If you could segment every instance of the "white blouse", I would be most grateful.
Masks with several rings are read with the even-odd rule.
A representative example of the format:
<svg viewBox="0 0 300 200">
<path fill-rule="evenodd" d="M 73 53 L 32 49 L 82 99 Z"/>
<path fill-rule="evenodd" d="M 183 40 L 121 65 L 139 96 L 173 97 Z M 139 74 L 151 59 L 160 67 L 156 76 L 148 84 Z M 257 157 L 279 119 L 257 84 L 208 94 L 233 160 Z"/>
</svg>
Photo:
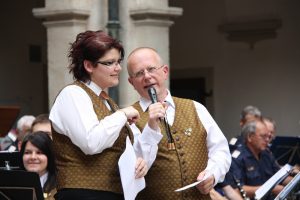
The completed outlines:
<svg viewBox="0 0 300 200">
<path fill-rule="evenodd" d="M 108 116 L 101 120 L 98 120 L 97 116 L 94 110 L 92 102 L 88 94 L 80 87 L 76 85 L 68 85 L 58 95 L 50 112 L 49 117 L 56 132 L 69 137 L 73 144 L 79 147 L 85 154 L 90 155 L 100 153 L 107 148 L 111 147 L 118 137 L 121 130 L 127 121 L 126 115 L 122 112 L 116 112 Z M 149 167 L 151 166 L 155 159 L 158 147 L 157 146 L 162 137 L 159 129 L 158 131 L 151 129 L 147 124 L 142 133 L 140 131 L 133 123 L 130 127 L 134 135 L 134 146 L 137 156 L 142 156 L 147 162 Z M 94 82 L 86 83 L 86 84 L 98 97 L 102 89 L 97 86 Z"/>
</svg>

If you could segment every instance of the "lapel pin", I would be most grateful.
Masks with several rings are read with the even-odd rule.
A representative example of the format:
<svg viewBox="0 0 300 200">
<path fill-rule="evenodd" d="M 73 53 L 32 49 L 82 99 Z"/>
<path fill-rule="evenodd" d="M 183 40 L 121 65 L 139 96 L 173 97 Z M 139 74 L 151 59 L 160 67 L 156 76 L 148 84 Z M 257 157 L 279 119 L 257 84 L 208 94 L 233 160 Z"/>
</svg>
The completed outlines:
<svg viewBox="0 0 300 200">
<path fill-rule="evenodd" d="M 192 128 L 189 128 L 185 130 L 184 134 L 188 136 L 191 136 L 192 130 Z"/>
</svg>

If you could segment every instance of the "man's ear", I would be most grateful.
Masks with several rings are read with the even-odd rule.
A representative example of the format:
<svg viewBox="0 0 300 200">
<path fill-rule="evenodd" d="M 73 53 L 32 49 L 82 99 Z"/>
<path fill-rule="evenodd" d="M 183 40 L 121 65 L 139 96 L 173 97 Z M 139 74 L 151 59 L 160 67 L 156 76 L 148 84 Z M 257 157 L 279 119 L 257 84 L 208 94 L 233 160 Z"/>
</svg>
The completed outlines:
<svg viewBox="0 0 300 200">
<path fill-rule="evenodd" d="M 164 74 L 166 75 L 166 80 L 168 78 L 169 68 L 169 66 L 168 65 L 164 65 L 163 70 Z"/>
<path fill-rule="evenodd" d="M 134 84 L 133 83 L 133 78 L 131 77 L 128 78 L 129 83 L 133 86 L 134 89 L 136 89 Z"/>
<path fill-rule="evenodd" d="M 252 141 L 251 136 L 248 136 L 247 138 L 248 142 L 251 142 Z"/>
<path fill-rule="evenodd" d="M 247 140 L 248 142 L 252 142 L 252 138 L 254 135 L 255 134 L 250 134 L 247 136 Z"/>
<path fill-rule="evenodd" d="M 132 78 L 130 77 L 128 77 L 128 82 L 132 85 L 133 85 L 132 80 Z"/>
</svg>

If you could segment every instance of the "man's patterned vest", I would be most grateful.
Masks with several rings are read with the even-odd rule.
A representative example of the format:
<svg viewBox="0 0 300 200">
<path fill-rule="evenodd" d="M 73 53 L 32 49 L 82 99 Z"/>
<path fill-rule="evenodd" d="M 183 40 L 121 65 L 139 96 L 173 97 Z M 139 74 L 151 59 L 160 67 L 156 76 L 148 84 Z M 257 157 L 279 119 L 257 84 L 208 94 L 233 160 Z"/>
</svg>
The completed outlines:
<svg viewBox="0 0 300 200">
<path fill-rule="evenodd" d="M 54 148 L 56 156 L 56 160 L 58 169 L 58 189 L 65 188 L 81 188 L 115 192 L 116 193 L 123 193 L 121 183 L 118 166 L 118 161 L 120 156 L 125 148 L 125 140 L 128 133 L 126 128 L 124 127 L 121 131 L 120 135 L 111 148 L 108 148 L 99 154 L 91 155 L 86 155 L 75 145 L 71 141 L 68 137 L 58 133 L 52 128 Z M 99 120 L 111 114 L 101 99 L 91 90 L 86 86 L 80 82 L 75 82 L 75 85 L 77 85 L 84 89 L 90 97 L 92 101 L 95 113 L 97 114 Z"/>
<path fill-rule="evenodd" d="M 176 150 L 168 150 L 167 145 L 167 138 L 163 127 L 161 130 L 164 136 L 160 142 L 157 157 L 154 163 L 145 177 L 146 181 L 146 188 L 140 192 L 137 198 L 139 200 L 180 200 L 184 199 L 191 200 L 195 200 L 210 199 L 209 195 L 202 195 L 195 187 L 181 192 L 174 192 L 174 190 L 189 184 L 195 182 L 200 172 L 204 170 L 207 165 L 208 158 L 208 154 L 206 142 L 206 131 L 198 117 L 194 104 L 191 100 L 173 97 L 176 108 L 174 123 L 171 127 L 171 131 L 176 148 Z M 143 128 L 148 120 L 148 112 L 143 112 L 138 102 L 133 105 L 140 113 L 141 119 L 137 122 L 137 126 L 141 129 Z"/>
</svg>

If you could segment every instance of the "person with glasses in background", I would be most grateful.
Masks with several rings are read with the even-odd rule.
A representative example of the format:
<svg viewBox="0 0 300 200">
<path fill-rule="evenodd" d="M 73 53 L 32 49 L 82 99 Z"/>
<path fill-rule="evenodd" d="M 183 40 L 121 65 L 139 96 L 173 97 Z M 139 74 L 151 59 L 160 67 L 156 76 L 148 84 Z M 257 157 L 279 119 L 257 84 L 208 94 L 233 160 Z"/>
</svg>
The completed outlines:
<svg viewBox="0 0 300 200">
<path fill-rule="evenodd" d="M 276 124 L 275 120 L 271 119 L 273 118 L 267 117 L 263 117 L 262 119 L 264 123 L 265 123 L 269 133 L 270 138 L 269 145 L 267 146 L 271 147 L 272 143 L 273 139 L 274 140 L 276 136 Z"/>
<path fill-rule="evenodd" d="M 153 104 L 149 109 L 149 119 L 144 129 L 140 131 L 134 124 L 139 118 L 139 112 L 131 106 L 119 109 L 112 99 L 108 97 L 105 91 L 109 88 L 118 85 L 120 72 L 122 68 L 121 65 L 124 55 L 124 51 L 123 47 L 119 42 L 102 31 L 87 31 L 78 34 L 75 41 L 71 45 L 69 54 L 70 64 L 69 69 L 76 81 L 62 89 L 59 93 L 50 112 L 50 118 L 52 125 L 52 136 L 57 159 L 58 175 L 58 191 L 56 195 L 56 199 L 70 199 L 74 200 L 91 199 L 100 199 L 119 200 L 124 199 L 118 165 L 118 161 L 126 146 L 126 138 L 130 138 L 137 156 L 135 173 L 136 178 L 144 177 L 155 158 L 158 149 L 157 145 L 162 137 L 158 124 L 160 116 L 162 118 L 165 110 L 161 103 Z"/>
<path fill-rule="evenodd" d="M 165 84 L 169 74 L 169 67 L 163 61 L 155 49 L 144 47 L 133 50 L 128 57 L 127 66 L 129 76 L 128 80 L 141 97 L 133 106 L 139 111 L 141 118 L 137 123 L 138 128 L 142 130 L 148 118 L 149 107 L 153 103 L 148 93 L 150 91 L 156 90 L 158 102 L 163 102 L 166 106 L 166 112 L 164 116 L 161 120 L 161 129 L 164 136 L 159 144 L 159 148 L 156 160 L 145 178 L 146 179 L 147 187 L 139 193 L 137 199 L 147 199 L 151 200 L 156 199 L 173 200 L 190 199 L 188 200 L 210 199 L 209 193 L 216 183 L 223 180 L 226 173 L 229 169 L 231 161 L 231 157 L 229 151 L 228 142 L 216 123 L 205 107 L 201 104 L 192 100 L 174 97 L 170 93 Z M 205 180 L 194 187 L 182 192 L 175 192 L 173 191 L 198 180 L 202 180 L 205 176 Z"/>
<path fill-rule="evenodd" d="M 251 121 L 245 124 L 242 128 L 242 136 L 244 140 L 244 144 L 236 149 L 232 154 L 232 164 L 230 169 L 230 173 L 241 183 L 242 188 L 251 199 L 254 199 L 255 191 L 277 172 L 280 168 L 275 159 L 272 153 L 268 150 L 268 145 L 272 138 L 266 125 L 261 118 L 253 121 Z M 268 198 L 268 200 L 274 199 L 284 187 L 291 179 L 292 177 L 288 176 L 282 183 L 277 185 L 273 188 L 272 193 Z"/>
</svg>

